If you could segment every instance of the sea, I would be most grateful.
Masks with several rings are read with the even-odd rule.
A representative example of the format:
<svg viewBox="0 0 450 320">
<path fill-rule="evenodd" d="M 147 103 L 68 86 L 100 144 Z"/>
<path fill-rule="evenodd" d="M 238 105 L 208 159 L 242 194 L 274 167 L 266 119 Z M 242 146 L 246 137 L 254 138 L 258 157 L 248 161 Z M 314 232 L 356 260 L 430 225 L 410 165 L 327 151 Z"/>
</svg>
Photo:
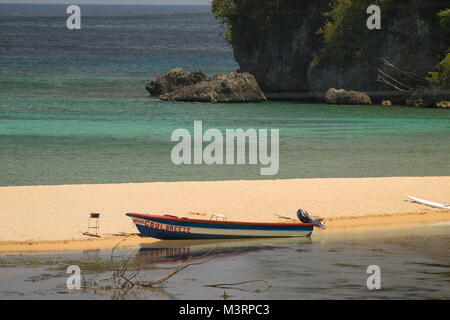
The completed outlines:
<svg viewBox="0 0 450 320">
<path fill-rule="evenodd" d="M 328 177 L 435 176 L 450 175 L 450 110 L 424 109 L 395 106 L 357 106 L 312 104 L 289 101 L 271 101 L 263 103 L 227 104 L 164 102 L 149 96 L 144 86 L 155 76 L 179 66 L 187 71 L 202 70 L 208 75 L 235 71 L 240 68 L 234 59 L 231 45 L 226 42 L 224 27 L 215 19 L 208 6 L 171 6 L 81 5 L 81 30 L 68 30 L 66 5 L 0 4 L 0 186 L 117 183 L 164 181 L 307 178 Z M 261 175 L 261 165 L 193 165 L 175 165 L 171 160 L 171 151 L 176 144 L 170 140 L 172 132 L 181 127 L 192 132 L 195 120 L 202 121 L 203 129 L 279 129 L 279 169 L 276 175 Z"/>
<path fill-rule="evenodd" d="M 202 70 L 209 75 L 232 72 L 240 68 L 233 58 L 233 49 L 225 40 L 224 27 L 216 21 L 208 6 L 171 6 L 81 5 L 81 30 L 69 30 L 66 26 L 66 5 L 0 4 L 0 186 L 119 183 L 164 181 L 409 176 L 450 176 L 450 110 L 422 109 L 400 106 L 361 106 L 316 104 L 277 100 L 261 103 L 225 104 L 166 102 L 150 97 L 144 86 L 155 76 L 178 66 L 188 71 Z M 83 275 L 94 280 L 110 274 L 112 270 L 101 266 L 113 256 L 111 250 L 89 250 L 81 252 L 26 253 L 19 255 L 0 255 L 0 299 L 356 299 L 449 299 L 449 225 L 444 223 L 401 233 L 351 235 L 315 237 L 302 241 L 268 240 L 203 243 L 199 242 L 157 243 L 152 247 L 139 247 L 123 251 L 121 255 L 142 261 L 150 277 L 163 276 L 190 258 L 216 248 L 214 259 L 180 272 L 163 286 L 154 289 L 128 292 L 68 289 L 66 267 L 80 264 Z M 194 121 L 202 121 L 204 129 L 279 129 L 279 172 L 272 176 L 261 176 L 259 165 L 175 165 L 171 160 L 171 133 L 178 128 L 193 130 Z M 381 274 L 381 288 L 369 287 L 370 266 L 378 267 Z M 233 283 L 260 280 L 239 285 Z"/>
</svg>

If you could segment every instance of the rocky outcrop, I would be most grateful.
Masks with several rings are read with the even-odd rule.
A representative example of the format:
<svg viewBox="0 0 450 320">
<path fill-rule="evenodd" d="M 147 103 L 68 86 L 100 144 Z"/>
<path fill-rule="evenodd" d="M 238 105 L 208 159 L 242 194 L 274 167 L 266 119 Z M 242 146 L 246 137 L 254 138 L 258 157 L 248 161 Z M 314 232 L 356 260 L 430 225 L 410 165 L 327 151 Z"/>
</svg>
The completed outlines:
<svg viewBox="0 0 450 320">
<path fill-rule="evenodd" d="M 384 72 L 394 77 L 402 83 L 406 83 L 410 80 L 406 74 L 398 71 L 400 70 L 423 77 L 438 63 L 436 47 L 440 45 L 433 42 L 433 31 L 430 25 L 421 17 L 419 12 L 415 12 L 410 15 L 400 16 L 396 19 L 385 20 L 381 31 L 370 31 L 364 41 L 367 54 L 360 58 L 356 58 L 347 65 L 339 65 L 328 59 L 312 61 L 308 70 L 308 81 L 310 90 L 320 92 L 330 87 L 337 87 L 354 90 L 371 92 L 378 91 L 396 91 L 393 87 L 377 81 L 379 75 Z M 425 81 L 419 84 L 425 87 Z M 395 68 L 388 66 L 392 64 Z"/>
<path fill-rule="evenodd" d="M 180 88 L 187 86 L 193 85 L 199 82 L 204 81 L 208 78 L 203 71 L 186 72 L 180 68 L 175 68 L 167 72 L 159 75 L 153 78 L 146 86 L 147 91 L 154 96 L 158 96 L 172 92 Z"/>
<path fill-rule="evenodd" d="M 158 97 L 163 100 L 172 101 L 199 102 L 257 102 L 266 101 L 266 98 L 256 81 L 255 77 L 247 72 L 233 72 L 228 75 L 218 74 L 212 77 L 206 76 L 202 71 L 186 72 L 179 68 L 177 68 L 163 74 L 157 76 L 148 83 L 146 87 L 150 94 Z"/>
<path fill-rule="evenodd" d="M 241 70 L 246 71 L 254 75 L 264 92 L 304 92 L 308 91 L 308 84 L 307 73 L 309 64 L 312 59 L 314 47 L 306 45 L 306 40 L 308 33 L 306 24 L 301 24 L 295 31 L 287 30 L 287 34 L 291 34 L 291 38 L 287 41 L 281 41 L 277 40 L 277 35 L 272 33 L 266 36 L 264 35 L 255 36 L 254 40 L 259 46 L 249 48 L 247 44 L 233 43 L 234 56 L 239 65 Z"/>
<path fill-rule="evenodd" d="M 444 90 L 433 88 L 427 88 L 425 89 L 412 91 L 411 93 L 407 92 L 407 96 L 405 100 L 405 104 L 409 106 L 417 107 L 438 108 L 445 108 L 450 100 L 450 94 L 449 90 Z"/>
<path fill-rule="evenodd" d="M 423 80 L 427 74 L 439 61 L 438 55 L 443 53 L 448 47 L 448 38 L 440 29 L 436 13 L 446 7 L 443 3 L 418 3 L 411 0 L 403 2 L 392 0 L 383 1 L 381 7 L 381 30 L 368 30 L 365 20 L 369 17 L 365 9 L 374 2 L 369 0 L 343 2 L 339 14 L 345 6 L 350 6 L 339 21 L 345 21 L 335 33 L 342 36 L 330 44 L 321 33 L 322 28 L 328 24 L 336 13 L 330 12 L 330 3 L 341 3 L 327 0 L 305 1 L 294 1 L 280 0 L 275 7 L 269 2 L 261 2 L 240 0 L 231 1 L 214 0 L 217 17 L 230 26 L 231 40 L 235 58 L 242 70 L 253 74 L 264 92 L 311 92 L 321 96 L 329 88 L 342 88 L 346 90 L 366 91 L 375 101 L 374 92 L 394 92 L 395 88 L 377 80 L 380 70 L 387 72 L 401 82 L 407 81 L 408 73 L 418 74 Z M 397 102 L 394 97 L 385 94 L 382 98 Z M 239 4 L 221 11 L 227 3 Z M 388 70 L 384 61 L 391 63 L 396 67 Z M 394 74 L 395 69 L 407 71 Z M 429 85 L 423 81 L 422 86 Z"/>
<path fill-rule="evenodd" d="M 437 107 L 440 108 L 445 108 L 449 109 L 450 107 L 450 101 L 438 101 L 436 104 Z"/>
<path fill-rule="evenodd" d="M 316 33 L 322 22 L 322 12 L 328 8 L 329 0 L 316 0 L 313 5 L 303 1 L 289 3 L 294 6 L 291 11 L 286 7 L 285 13 L 272 18 L 277 26 L 267 27 L 258 26 L 267 18 L 263 16 L 259 17 L 255 12 L 262 12 L 261 3 L 248 1 L 247 5 L 252 12 L 252 18 L 246 16 L 239 20 L 239 27 L 233 28 L 236 38 L 232 42 L 234 57 L 242 71 L 246 71 L 254 75 L 263 92 L 305 92 L 309 91 L 308 74 L 309 65 L 320 45 Z M 273 10 L 267 14 L 273 14 Z M 284 6 L 283 0 L 280 5 Z"/>
<path fill-rule="evenodd" d="M 325 102 L 329 104 L 345 104 L 350 105 L 348 104 L 358 105 L 371 104 L 371 100 L 369 96 L 364 92 L 352 91 L 347 91 L 343 89 L 337 90 L 339 89 L 331 88 L 325 93 Z"/>
<path fill-rule="evenodd" d="M 408 106 L 417 107 L 417 108 L 424 107 L 424 99 L 422 98 L 417 97 L 413 97 L 405 100 L 405 104 Z"/>
</svg>

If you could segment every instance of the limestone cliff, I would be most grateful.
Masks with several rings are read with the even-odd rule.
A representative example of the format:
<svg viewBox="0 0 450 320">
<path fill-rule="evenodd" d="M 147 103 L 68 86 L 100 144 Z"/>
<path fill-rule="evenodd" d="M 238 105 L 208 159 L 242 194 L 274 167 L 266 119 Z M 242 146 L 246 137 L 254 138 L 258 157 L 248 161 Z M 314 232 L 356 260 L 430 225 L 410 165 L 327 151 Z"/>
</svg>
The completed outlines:
<svg viewBox="0 0 450 320">
<path fill-rule="evenodd" d="M 446 7 L 441 1 L 362 0 L 358 1 L 343 0 L 213 0 L 213 12 L 228 28 L 228 40 L 232 43 L 235 58 L 241 69 L 254 75 L 263 91 L 268 92 L 324 92 L 331 87 L 370 92 L 392 90 L 392 87 L 376 81 L 380 71 L 386 71 L 386 61 L 395 65 L 394 73 L 398 69 L 420 75 L 423 80 L 427 74 L 440 60 L 450 46 L 448 35 L 440 28 L 436 13 Z M 378 4 L 381 9 L 381 30 L 369 30 L 366 25 L 366 21 L 369 16 L 365 11 L 370 4 Z M 399 73 L 399 79 L 403 80 L 408 75 Z"/>
</svg>

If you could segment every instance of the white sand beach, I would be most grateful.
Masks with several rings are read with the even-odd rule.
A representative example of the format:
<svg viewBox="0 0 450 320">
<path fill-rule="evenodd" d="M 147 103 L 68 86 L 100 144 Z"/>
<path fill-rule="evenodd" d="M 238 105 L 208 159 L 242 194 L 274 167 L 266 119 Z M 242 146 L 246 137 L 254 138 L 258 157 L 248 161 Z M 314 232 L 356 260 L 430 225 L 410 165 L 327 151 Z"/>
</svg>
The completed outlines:
<svg viewBox="0 0 450 320">
<path fill-rule="evenodd" d="M 0 187 L 0 251 L 35 250 L 76 250 L 99 247 L 111 247 L 119 241 L 113 234 L 138 233 L 130 218 L 125 216 L 126 212 L 176 215 L 202 219 L 209 219 L 211 213 L 224 214 L 229 220 L 263 222 L 282 221 L 275 213 L 296 218 L 297 208 L 304 208 L 313 216 L 324 218 L 328 229 L 320 232 L 347 232 L 353 228 L 368 229 L 374 227 L 399 228 L 406 226 L 450 220 L 450 210 L 432 208 L 409 200 L 406 194 L 445 204 L 450 201 L 450 177 L 389 177 L 385 178 L 345 178 L 233 181 L 191 182 L 170 182 L 78 185 Z M 100 232 L 102 238 L 91 238 L 82 234 L 87 229 L 90 212 L 100 212 Z M 129 244 L 143 242 L 142 238 L 134 236 L 127 240 Z M 204 213 L 204 215 L 190 214 L 190 212 Z M 156 241 L 150 238 L 146 241 Z"/>
</svg>

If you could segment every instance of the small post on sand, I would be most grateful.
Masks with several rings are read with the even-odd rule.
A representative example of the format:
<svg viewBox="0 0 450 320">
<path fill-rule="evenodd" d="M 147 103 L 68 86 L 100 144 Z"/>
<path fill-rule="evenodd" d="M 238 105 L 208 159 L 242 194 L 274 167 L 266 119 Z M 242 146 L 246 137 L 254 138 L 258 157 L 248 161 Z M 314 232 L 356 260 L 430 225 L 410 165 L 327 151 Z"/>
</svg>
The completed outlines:
<svg viewBox="0 0 450 320">
<path fill-rule="evenodd" d="M 100 213 L 90 213 L 90 216 L 88 224 L 88 233 L 90 229 L 95 229 L 95 235 L 98 236 L 99 230 L 99 221 Z M 93 222 L 93 225 L 91 227 L 91 220 L 94 219 L 92 222 Z"/>
</svg>

